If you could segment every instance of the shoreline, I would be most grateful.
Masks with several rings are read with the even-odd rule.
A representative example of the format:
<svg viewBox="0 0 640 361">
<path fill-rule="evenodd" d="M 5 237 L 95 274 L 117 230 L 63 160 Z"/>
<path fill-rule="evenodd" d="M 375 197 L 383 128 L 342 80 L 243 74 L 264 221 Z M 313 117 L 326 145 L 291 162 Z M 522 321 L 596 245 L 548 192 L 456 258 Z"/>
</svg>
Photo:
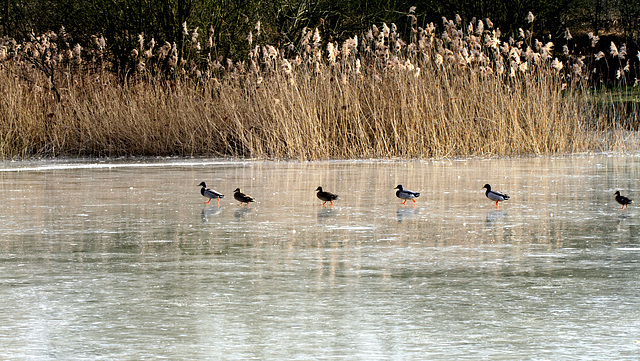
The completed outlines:
<svg viewBox="0 0 640 361">
<path fill-rule="evenodd" d="M 186 157 L 172 156 L 162 157 L 154 156 L 94 157 L 65 157 L 67 156 L 8 160 L 0 161 L 0 172 L 42 171 L 47 170 L 132 168 L 139 167 L 149 168 L 154 167 L 165 167 L 170 166 L 183 167 L 210 165 L 226 165 L 254 163 L 291 163 L 295 164 L 314 163 L 333 163 L 337 164 L 360 163 L 390 163 L 407 162 L 430 163 L 503 160 L 534 159 L 559 159 L 592 157 L 597 156 L 618 157 L 640 157 L 640 149 L 629 152 L 606 151 L 598 152 L 585 152 L 554 154 L 506 156 L 488 156 L 422 159 L 418 158 L 368 158 L 304 160 L 292 159 L 229 158 L 215 157 Z M 11 165 L 28 165 L 33 164 L 35 166 L 15 167 L 7 167 Z M 44 166 L 36 166 L 41 163 Z"/>
</svg>

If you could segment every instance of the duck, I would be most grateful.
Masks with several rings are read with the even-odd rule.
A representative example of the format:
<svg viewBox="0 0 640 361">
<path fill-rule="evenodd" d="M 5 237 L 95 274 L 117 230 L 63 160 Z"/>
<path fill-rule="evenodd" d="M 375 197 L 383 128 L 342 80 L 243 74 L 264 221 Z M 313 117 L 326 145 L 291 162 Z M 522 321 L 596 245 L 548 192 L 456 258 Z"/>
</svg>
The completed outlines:
<svg viewBox="0 0 640 361">
<path fill-rule="evenodd" d="M 338 199 L 338 195 L 329 192 L 323 191 L 322 187 L 320 186 L 319 185 L 315 191 L 317 192 L 317 197 L 322 201 L 323 201 L 322 205 L 325 206 L 326 202 L 330 202 L 331 206 L 333 206 L 333 200 L 334 200 Z"/>
<path fill-rule="evenodd" d="M 505 201 L 511 198 L 506 194 L 500 193 L 496 191 L 492 191 L 490 184 L 486 184 L 482 187 L 487 190 L 485 194 L 487 198 L 493 201 L 495 201 L 496 209 L 499 209 L 499 202 Z"/>
<path fill-rule="evenodd" d="M 409 190 L 405 190 L 402 185 L 399 185 L 393 189 L 397 189 L 396 194 L 397 197 L 404 200 L 401 204 L 406 205 L 406 201 L 410 199 L 411 200 L 415 203 L 416 203 L 415 198 L 419 197 L 421 193 L 411 191 Z"/>
<path fill-rule="evenodd" d="M 241 205 L 244 203 L 246 203 L 248 207 L 249 202 L 255 202 L 254 198 L 245 194 L 241 192 L 239 188 L 236 188 L 234 191 L 234 198 L 241 203 L 239 204 Z"/>
<path fill-rule="evenodd" d="M 616 202 L 623 206 L 620 208 L 622 209 L 626 208 L 628 211 L 628 205 L 632 203 L 634 201 L 626 197 L 621 195 L 619 191 L 617 191 L 614 193 Z"/>
<path fill-rule="evenodd" d="M 206 184 L 204 181 L 197 185 L 202 187 L 200 191 L 202 195 L 203 196 L 210 199 L 204 203 L 209 204 L 210 204 L 211 199 L 217 199 L 217 204 L 219 208 L 220 206 L 220 199 L 225 197 L 224 196 L 224 195 L 214 190 L 207 188 Z"/>
</svg>

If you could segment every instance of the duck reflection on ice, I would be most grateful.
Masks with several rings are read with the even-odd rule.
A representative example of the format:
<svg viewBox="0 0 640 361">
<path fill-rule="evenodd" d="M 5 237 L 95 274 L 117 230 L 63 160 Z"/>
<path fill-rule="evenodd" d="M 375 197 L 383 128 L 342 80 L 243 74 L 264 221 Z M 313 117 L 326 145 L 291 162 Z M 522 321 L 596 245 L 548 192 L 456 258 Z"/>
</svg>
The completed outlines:
<svg viewBox="0 0 640 361">
<path fill-rule="evenodd" d="M 213 207 L 207 207 L 203 208 L 201 214 L 202 218 L 202 222 L 205 223 L 211 220 L 211 218 L 215 217 L 220 214 L 223 208 L 219 208 L 215 206 L 211 206 Z"/>
<path fill-rule="evenodd" d="M 326 208 L 322 207 L 324 208 L 319 209 L 317 213 L 317 218 L 318 222 L 322 222 L 335 217 L 337 216 L 337 211 L 333 208 Z"/>
<path fill-rule="evenodd" d="M 413 207 L 409 208 L 401 207 L 403 208 L 398 208 L 396 211 L 396 215 L 398 223 L 401 223 L 402 221 L 412 219 L 417 217 L 419 212 L 419 208 L 418 210 L 415 205 Z"/>
<path fill-rule="evenodd" d="M 495 210 L 487 213 L 486 218 L 486 223 L 487 225 L 491 225 L 495 222 L 503 218 L 508 215 L 508 213 L 501 210 Z"/>
<path fill-rule="evenodd" d="M 621 230 L 623 225 L 627 222 L 624 221 L 631 216 L 630 215 L 628 212 L 624 212 L 617 215 L 616 220 L 618 231 L 620 231 Z"/>
<path fill-rule="evenodd" d="M 244 218 L 245 216 L 253 211 L 253 208 L 246 207 L 242 207 L 237 209 L 236 210 L 234 213 L 234 217 L 237 218 Z"/>
</svg>

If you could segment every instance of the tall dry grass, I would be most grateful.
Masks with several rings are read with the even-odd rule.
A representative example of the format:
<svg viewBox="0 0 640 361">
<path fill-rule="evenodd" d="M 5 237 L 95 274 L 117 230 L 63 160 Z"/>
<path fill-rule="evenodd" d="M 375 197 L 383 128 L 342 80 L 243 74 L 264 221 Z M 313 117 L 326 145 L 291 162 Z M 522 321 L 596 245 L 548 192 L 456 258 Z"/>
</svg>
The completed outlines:
<svg viewBox="0 0 640 361">
<path fill-rule="evenodd" d="M 585 87 L 588 72 L 578 56 L 572 63 L 561 63 L 553 57 L 552 46 L 524 36 L 518 40 L 501 40 L 499 31 L 479 23 L 467 27 L 445 18 L 442 32 L 438 33 L 432 25 L 424 29 L 413 27 L 411 39 L 402 40 L 393 27 L 372 28 L 367 34 L 349 39 L 342 44 L 321 41 L 318 30 L 306 32 L 298 46 L 280 50 L 270 46 L 256 46 L 247 60 L 223 63 L 209 58 L 204 66 L 179 60 L 169 44 L 156 49 L 141 37 L 140 49 L 131 54 L 139 61 L 137 72 L 125 82 L 105 69 L 104 44 L 92 54 L 67 45 L 68 51 L 46 48 L 42 43 L 52 43 L 35 37 L 22 47 L 6 43 L 0 51 L 0 156 L 4 158 L 43 156 L 120 156 L 127 155 L 234 156 L 260 158 L 316 159 L 339 158 L 494 156 L 578 152 L 626 147 L 623 137 L 598 137 L 593 134 L 616 134 L 616 125 L 599 120 L 592 97 Z"/>
</svg>

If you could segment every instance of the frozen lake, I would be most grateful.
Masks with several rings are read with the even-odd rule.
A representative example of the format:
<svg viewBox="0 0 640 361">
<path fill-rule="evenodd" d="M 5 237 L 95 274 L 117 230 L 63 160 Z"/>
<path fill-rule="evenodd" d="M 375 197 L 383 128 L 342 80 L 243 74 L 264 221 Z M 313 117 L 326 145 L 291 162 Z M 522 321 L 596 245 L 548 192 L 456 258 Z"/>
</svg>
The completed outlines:
<svg viewBox="0 0 640 361">
<path fill-rule="evenodd" d="M 436 161 L 239 162 L 210 160 L 46 161 L 0 163 L 0 360 L 152 359 L 267 360 L 567 360 L 571 359 L 636 360 L 640 357 L 640 214 L 635 203 L 625 212 L 613 200 L 616 189 L 640 203 L 640 155 L 587 155 L 574 157 Z M 197 185 L 201 181 L 226 195 L 220 206 L 204 204 Z M 483 195 L 485 182 L 512 197 L 498 209 Z M 341 196 L 334 207 L 323 207 L 313 192 L 318 185 Z M 398 184 L 422 194 L 416 202 L 402 206 L 393 189 Z M 258 201 L 239 208 L 231 192 L 238 187 Z"/>
</svg>

